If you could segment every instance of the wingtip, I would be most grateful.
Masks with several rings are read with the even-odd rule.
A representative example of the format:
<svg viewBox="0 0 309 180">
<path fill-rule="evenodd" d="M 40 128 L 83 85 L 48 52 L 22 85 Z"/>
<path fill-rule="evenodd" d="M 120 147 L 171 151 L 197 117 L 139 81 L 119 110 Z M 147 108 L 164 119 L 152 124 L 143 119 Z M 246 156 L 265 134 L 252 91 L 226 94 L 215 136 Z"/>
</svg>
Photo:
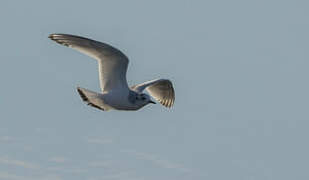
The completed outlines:
<svg viewBox="0 0 309 180">
<path fill-rule="evenodd" d="M 48 37 L 49 39 L 53 39 L 54 34 L 50 34 Z"/>
<path fill-rule="evenodd" d="M 51 34 L 47 37 L 50 39 L 58 43 L 59 44 L 69 47 L 70 47 L 70 44 L 69 44 L 65 42 L 61 39 L 58 38 L 60 38 L 65 34 L 60 34 L 54 33 L 52 34 Z"/>
<path fill-rule="evenodd" d="M 48 38 L 54 40 L 56 35 L 57 36 L 58 36 L 62 34 L 57 33 L 53 33 L 49 35 Z"/>
</svg>

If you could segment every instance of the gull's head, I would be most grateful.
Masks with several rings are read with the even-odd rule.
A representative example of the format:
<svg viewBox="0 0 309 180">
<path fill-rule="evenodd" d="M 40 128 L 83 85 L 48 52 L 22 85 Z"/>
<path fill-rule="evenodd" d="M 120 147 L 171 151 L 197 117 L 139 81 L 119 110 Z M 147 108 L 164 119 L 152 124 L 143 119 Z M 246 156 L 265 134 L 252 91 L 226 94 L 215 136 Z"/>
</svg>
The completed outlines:
<svg viewBox="0 0 309 180">
<path fill-rule="evenodd" d="M 142 94 L 137 94 L 136 99 L 136 103 L 141 105 L 144 106 L 150 103 L 155 104 L 157 104 L 153 101 L 152 101 L 149 95 L 144 93 L 140 93 Z"/>
</svg>

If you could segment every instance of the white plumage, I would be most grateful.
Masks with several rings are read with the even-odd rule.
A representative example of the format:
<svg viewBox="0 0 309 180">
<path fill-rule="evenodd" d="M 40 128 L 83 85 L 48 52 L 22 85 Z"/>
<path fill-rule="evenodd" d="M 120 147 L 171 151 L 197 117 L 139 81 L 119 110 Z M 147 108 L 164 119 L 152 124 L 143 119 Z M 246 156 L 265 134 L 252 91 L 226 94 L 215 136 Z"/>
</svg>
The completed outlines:
<svg viewBox="0 0 309 180">
<path fill-rule="evenodd" d="M 126 78 L 126 74 L 129 60 L 121 51 L 107 44 L 86 38 L 73 35 L 63 34 L 52 34 L 48 37 L 60 44 L 70 47 L 95 59 L 98 61 L 101 92 L 97 93 L 83 88 L 78 87 L 77 90 L 83 100 L 93 107 L 106 111 L 111 109 L 122 110 L 137 110 L 150 103 L 154 103 L 149 96 L 142 91 L 146 89 L 152 97 L 158 101 L 163 105 L 167 107 L 172 107 L 175 100 L 175 95 L 172 83 L 170 80 L 160 79 L 149 81 L 133 86 L 129 88 Z"/>
</svg>

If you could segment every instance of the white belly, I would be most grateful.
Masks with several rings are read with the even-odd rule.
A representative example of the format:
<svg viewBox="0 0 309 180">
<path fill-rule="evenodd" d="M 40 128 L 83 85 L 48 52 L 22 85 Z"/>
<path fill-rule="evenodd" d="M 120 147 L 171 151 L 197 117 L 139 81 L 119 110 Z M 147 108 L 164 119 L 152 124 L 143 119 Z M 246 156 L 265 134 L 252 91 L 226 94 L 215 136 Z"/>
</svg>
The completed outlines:
<svg viewBox="0 0 309 180">
<path fill-rule="evenodd" d="M 137 110 L 141 108 L 142 107 L 139 107 L 134 104 L 130 103 L 129 99 L 128 98 L 128 93 L 121 92 L 117 91 L 111 91 L 113 92 L 104 93 L 103 95 L 104 107 L 106 107 L 108 109 L 125 110 Z"/>
</svg>

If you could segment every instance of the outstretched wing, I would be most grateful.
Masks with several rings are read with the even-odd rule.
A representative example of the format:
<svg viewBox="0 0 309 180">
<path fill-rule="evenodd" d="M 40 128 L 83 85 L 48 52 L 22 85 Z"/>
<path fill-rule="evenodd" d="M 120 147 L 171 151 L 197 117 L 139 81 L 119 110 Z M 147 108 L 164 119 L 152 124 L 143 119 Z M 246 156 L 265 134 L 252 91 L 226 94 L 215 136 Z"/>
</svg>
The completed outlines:
<svg viewBox="0 0 309 180">
<path fill-rule="evenodd" d="M 141 84 L 136 85 L 131 87 L 133 90 L 141 93 L 144 89 L 146 89 L 152 97 L 158 101 L 163 105 L 166 107 L 170 107 L 169 108 L 173 106 L 175 99 L 175 94 L 173 86 L 171 81 L 166 79 L 156 79 L 154 80 L 148 81 Z"/>
<path fill-rule="evenodd" d="M 119 50 L 107 44 L 86 38 L 73 35 L 65 34 L 52 34 L 48 37 L 58 43 L 74 49 L 91 57 L 97 60 L 99 65 L 99 70 L 100 86 L 102 91 L 109 91 L 116 88 L 124 88 L 129 89 L 127 84 L 126 75 L 128 64 L 128 58 Z"/>
</svg>

